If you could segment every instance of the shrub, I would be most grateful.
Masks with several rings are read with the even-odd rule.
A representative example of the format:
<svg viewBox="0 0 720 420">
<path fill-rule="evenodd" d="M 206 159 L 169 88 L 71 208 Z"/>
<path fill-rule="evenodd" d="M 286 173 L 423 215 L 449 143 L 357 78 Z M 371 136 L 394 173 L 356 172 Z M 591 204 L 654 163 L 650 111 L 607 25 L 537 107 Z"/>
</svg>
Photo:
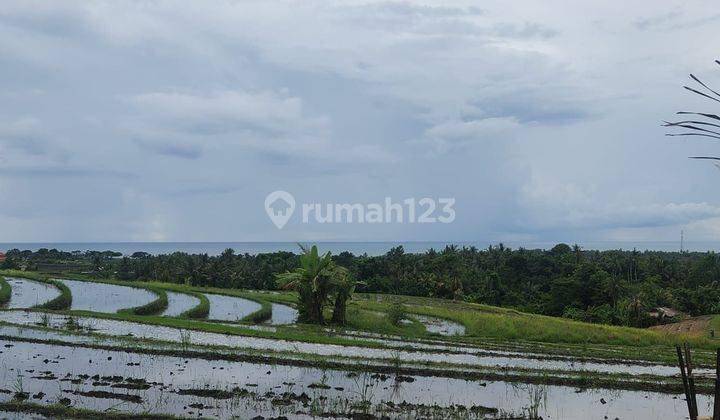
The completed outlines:
<svg viewBox="0 0 720 420">
<path fill-rule="evenodd" d="M 4 277 L 0 277 L 0 305 L 9 302 L 11 297 L 11 287 Z"/>
<path fill-rule="evenodd" d="M 394 299 L 389 308 L 387 312 L 388 321 L 393 325 L 398 326 L 403 319 L 406 319 L 407 316 L 405 308 L 403 304 L 400 299 Z"/>
</svg>

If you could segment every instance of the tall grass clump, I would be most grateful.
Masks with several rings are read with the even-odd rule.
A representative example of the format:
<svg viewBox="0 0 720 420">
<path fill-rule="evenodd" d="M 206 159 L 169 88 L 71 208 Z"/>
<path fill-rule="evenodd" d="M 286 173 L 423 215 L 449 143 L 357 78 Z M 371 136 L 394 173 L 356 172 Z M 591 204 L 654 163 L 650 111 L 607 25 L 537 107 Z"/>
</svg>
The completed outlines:
<svg viewBox="0 0 720 420">
<path fill-rule="evenodd" d="M 144 305 L 120 310 L 118 313 L 128 313 L 136 315 L 156 315 L 166 310 L 168 306 L 168 299 L 167 292 L 161 288 L 153 287 L 147 287 L 145 288 L 153 293 L 158 297 L 156 299 Z"/>
<path fill-rule="evenodd" d="M 193 308 L 186 311 L 179 315 L 181 318 L 198 319 L 203 319 L 208 317 L 210 306 L 209 300 L 204 294 L 200 293 L 188 293 L 199 299 L 200 303 Z"/>
<path fill-rule="evenodd" d="M 258 324 L 271 319 L 272 315 L 272 307 L 270 303 L 265 301 L 255 301 L 260 304 L 262 308 L 244 317 L 242 321 L 251 323 Z"/>
<path fill-rule="evenodd" d="M 394 298 L 387 312 L 388 321 L 393 325 L 398 326 L 402 320 L 407 318 L 406 310 L 402 302 L 399 298 Z"/>
<path fill-rule="evenodd" d="M 0 305 L 5 304 L 9 302 L 11 297 L 11 287 L 4 277 L 0 277 Z"/>
</svg>

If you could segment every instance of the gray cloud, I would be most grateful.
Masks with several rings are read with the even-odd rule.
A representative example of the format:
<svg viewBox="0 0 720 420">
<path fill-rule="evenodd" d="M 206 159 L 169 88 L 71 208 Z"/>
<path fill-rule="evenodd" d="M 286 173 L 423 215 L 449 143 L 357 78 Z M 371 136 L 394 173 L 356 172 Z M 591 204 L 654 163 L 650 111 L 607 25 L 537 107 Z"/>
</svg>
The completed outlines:
<svg viewBox="0 0 720 420">
<path fill-rule="evenodd" d="M 0 201 L 0 228 L 7 240 L 462 240 L 528 237 L 537 240 L 578 234 L 586 239 L 615 238 L 665 239 L 687 225 L 687 234 L 710 237 L 720 232 L 719 202 L 707 189 L 718 180 L 715 167 L 685 161 L 687 154 L 716 153 L 714 144 L 668 141 L 658 123 L 678 109 L 706 105 L 684 95 L 680 87 L 687 73 L 705 70 L 715 58 L 712 44 L 698 45 L 697 40 L 716 36 L 702 11 L 714 6 L 711 0 L 691 0 L 680 12 L 672 5 L 649 0 L 627 3 L 621 17 L 606 2 L 594 1 L 558 6 L 522 1 L 511 9 L 501 2 L 476 3 L 457 0 L 438 5 L 376 1 L 358 3 L 249 1 L 159 2 L 5 2 L 0 13 Z M 388 196 L 396 198 L 454 196 L 459 215 L 454 225 L 349 226 L 295 225 L 278 232 L 263 213 L 264 195 L 276 189 L 290 190 L 298 199 L 313 202 L 377 202 Z M 708 71 L 707 82 L 720 86 L 720 79 Z M 60 207 L 48 209 L 48 198 Z"/>
<path fill-rule="evenodd" d="M 197 159 L 201 157 L 202 153 L 198 145 L 186 145 L 174 143 L 161 143 L 138 140 L 137 143 L 143 149 L 151 151 L 159 155 L 175 157 L 186 159 Z"/>
<path fill-rule="evenodd" d="M 693 29 L 708 24 L 715 24 L 720 16 L 718 13 L 708 15 L 704 14 L 700 17 L 689 16 L 685 13 L 679 10 L 674 10 L 670 12 L 639 20 L 635 22 L 635 26 L 639 29 L 644 30 L 670 30 L 674 31 L 678 30 Z"/>
</svg>

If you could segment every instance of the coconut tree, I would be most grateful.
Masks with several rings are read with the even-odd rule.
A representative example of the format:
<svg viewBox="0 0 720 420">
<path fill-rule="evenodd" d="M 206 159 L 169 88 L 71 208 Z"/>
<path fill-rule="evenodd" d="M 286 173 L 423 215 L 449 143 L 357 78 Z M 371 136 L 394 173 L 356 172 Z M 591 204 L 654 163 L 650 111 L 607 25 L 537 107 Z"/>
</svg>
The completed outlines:
<svg viewBox="0 0 720 420">
<path fill-rule="evenodd" d="M 702 112 L 680 111 L 675 114 L 681 115 L 682 119 L 678 121 L 664 121 L 663 126 L 680 131 L 675 131 L 665 135 L 675 137 L 705 137 L 715 139 L 720 139 L 720 118 L 717 114 Z M 693 93 L 715 102 L 720 103 L 720 93 L 707 85 L 692 73 L 690 77 L 697 86 L 695 87 L 684 86 L 685 89 Z M 720 157 L 710 156 L 691 156 L 690 159 L 699 159 L 720 161 Z M 716 64 L 720 65 L 720 60 L 715 60 Z"/>
</svg>

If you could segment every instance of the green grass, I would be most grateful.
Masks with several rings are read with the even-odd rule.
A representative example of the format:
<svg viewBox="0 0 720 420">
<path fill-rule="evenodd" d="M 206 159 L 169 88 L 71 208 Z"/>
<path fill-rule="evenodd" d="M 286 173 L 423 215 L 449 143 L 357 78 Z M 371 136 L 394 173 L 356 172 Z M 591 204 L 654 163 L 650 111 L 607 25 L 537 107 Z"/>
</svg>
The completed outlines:
<svg viewBox="0 0 720 420">
<path fill-rule="evenodd" d="M 156 315 L 161 313 L 167 309 L 168 305 L 168 298 L 167 293 L 164 289 L 156 287 L 145 287 L 145 288 L 155 294 L 158 298 L 144 305 L 120 310 L 119 312 L 125 312 L 137 315 Z"/>
<path fill-rule="evenodd" d="M 248 322 L 258 324 L 271 319 L 272 315 L 272 306 L 269 302 L 265 301 L 260 301 L 261 309 L 245 316 L 242 320 L 244 322 Z"/>
<path fill-rule="evenodd" d="M 8 283 L 4 277 L 0 276 L 0 305 L 8 303 L 10 300 L 12 292 L 10 284 Z"/>
<path fill-rule="evenodd" d="M 209 300 L 204 294 L 193 292 L 187 292 L 196 297 L 200 300 L 200 303 L 194 307 L 180 314 L 180 318 L 197 319 L 203 319 L 208 317 L 209 313 L 210 305 Z"/>
<path fill-rule="evenodd" d="M 710 337 L 711 330 L 713 333 L 714 331 L 714 339 L 720 341 L 720 315 L 714 315 L 712 319 L 711 319 L 709 323 L 707 332 L 707 336 Z"/>
<path fill-rule="evenodd" d="M 466 329 L 465 339 L 484 339 L 489 338 L 507 341 L 529 341 L 551 343 L 586 344 L 606 344 L 628 346 L 674 345 L 683 342 L 688 342 L 697 347 L 710 348 L 715 345 L 707 339 L 644 329 L 579 322 L 561 318 L 525 313 L 514 310 L 462 302 L 445 301 L 420 298 L 405 297 L 407 312 L 441 318 L 462 324 Z M 362 308 L 385 311 L 390 310 L 390 300 L 379 302 L 364 298 L 358 302 Z"/>
<path fill-rule="evenodd" d="M 364 309 L 359 305 L 354 302 L 350 302 L 347 311 L 347 327 L 351 329 L 367 331 L 384 334 L 398 335 L 410 338 L 419 338 L 426 335 L 426 331 L 424 325 L 416 320 L 410 320 L 411 324 L 402 324 L 394 325 L 388 316 L 381 312 Z"/>
<path fill-rule="evenodd" d="M 135 420 L 166 420 L 179 419 L 184 418 L 170 415 L 160 414 L 133 413 L 117 411 L 95 411 L 87 409 L 69 407 L 61 404 L 43 405 L 26 401 L 22 402 L 14 401 L 0 403 L 0 411 L 37 414 L 50 418 L 96 419 L 99 420 L 120 420 L 124 419 Z"/>
</svg>

